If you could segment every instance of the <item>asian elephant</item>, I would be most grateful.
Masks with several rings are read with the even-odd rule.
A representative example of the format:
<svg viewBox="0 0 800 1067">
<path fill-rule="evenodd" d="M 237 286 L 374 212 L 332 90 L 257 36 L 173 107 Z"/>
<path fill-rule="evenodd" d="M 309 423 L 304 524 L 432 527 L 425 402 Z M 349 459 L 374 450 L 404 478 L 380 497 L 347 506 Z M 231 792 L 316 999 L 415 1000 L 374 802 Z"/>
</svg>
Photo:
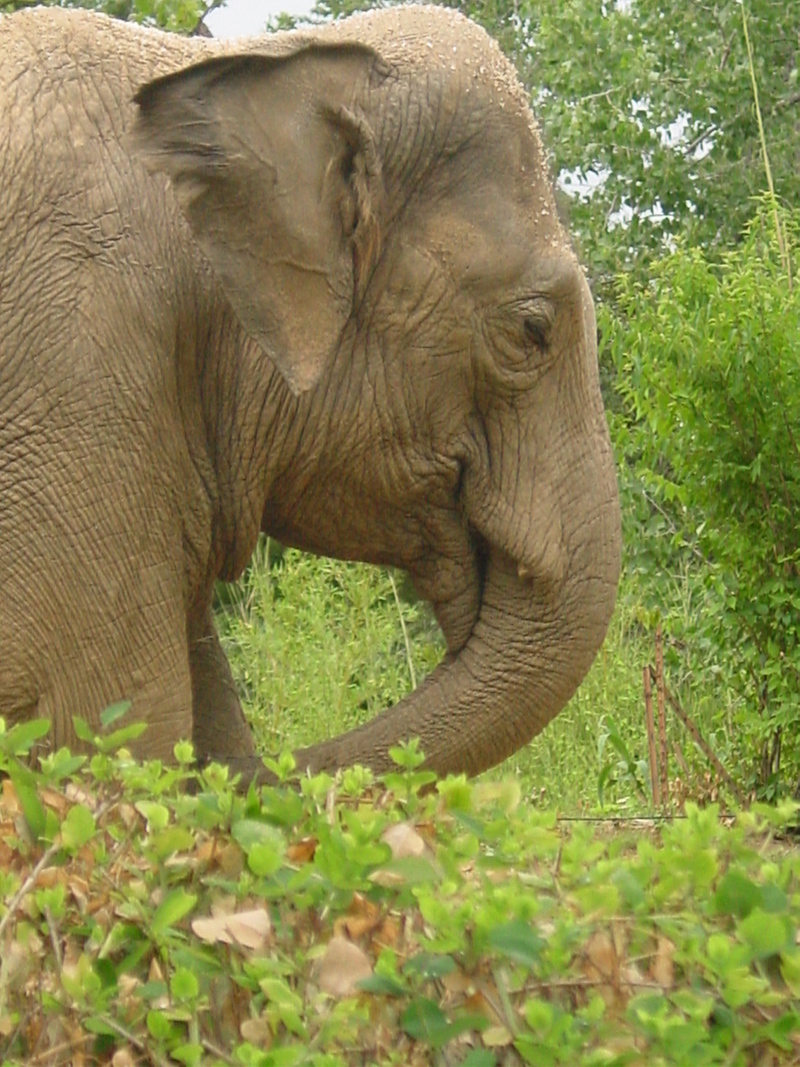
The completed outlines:
<svg viewBox="0 0 800 1067">
<path fill-rule="evenodd" d="M 602 642 L 614 603 L 620 558 L 620 521 L 614 466 L 598 381 L 595 317 L 589 287 L 558 221 L 537 128 L 514 70 L 485 32 L 449 9 L 391 8 L 310 30 L 232 43 L 174 37 L 83 12 L 39 8 L 0 18 L 0 712 L 11 723 L 35 716 L 52 720 L 51 743 L 75 745 L 74 713 L 97 725 L 102 708 L 125 697 L 148 726 L 138 752 L 169 760 L 179 737 L 192 738 L 199 756 L 223 759 L 252 776 L 260 767 L 210 612 L 214 582 L 240 575 L 261 531 L 313 552 L 405 568 L 435 611 L 447 642 L 448 656 L 416 692 L 363 727 L 297 754 L 302 767 L 331 769 L 355 761 L 386 770 L 390 744 L 417 735 L 434 771 L 477 773 L 514 752 L 545 726 L 575 691 Z"/>
</svg>

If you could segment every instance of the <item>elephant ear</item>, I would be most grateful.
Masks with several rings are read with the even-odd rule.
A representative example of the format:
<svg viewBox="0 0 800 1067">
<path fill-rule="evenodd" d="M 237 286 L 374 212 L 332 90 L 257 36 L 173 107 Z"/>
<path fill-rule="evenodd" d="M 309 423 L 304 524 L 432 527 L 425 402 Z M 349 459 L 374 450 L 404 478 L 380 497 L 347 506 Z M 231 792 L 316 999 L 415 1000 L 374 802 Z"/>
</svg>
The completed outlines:
<svg viewBox="0 0 800 1067">
<path fill-rule="evenodd" d="M 151 170 L 166 171 L 195 237 L 215 271 L 243 327 L 264 349 L 296 394 L 313 386 L 332 357 L 378 255 L 382 190 L 381 169 L 370 125 L 350 107 L 359 90 L 378 74 L 379 59 L 371 49 L 355 44 L 323 45 L 314 43 L 282 56 L 253 53 L 215 58 L 144 85 L 134 97 L 139 108 L 133 143 Z"/>
</svg>

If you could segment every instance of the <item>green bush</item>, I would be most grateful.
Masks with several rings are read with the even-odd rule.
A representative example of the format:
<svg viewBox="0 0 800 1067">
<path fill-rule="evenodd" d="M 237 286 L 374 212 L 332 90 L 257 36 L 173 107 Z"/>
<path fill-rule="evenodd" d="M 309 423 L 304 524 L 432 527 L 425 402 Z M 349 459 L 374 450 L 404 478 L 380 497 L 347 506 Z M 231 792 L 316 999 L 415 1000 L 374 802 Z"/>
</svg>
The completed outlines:
<svg viewBox="0 0 800 1067">
<path fill-rule="evenodd" d="M 734 697 L 742 756 L 758 753 L 753 782 L 770 796 L 790 774 L 800 782 L 800 528 L 800 291 L 788 276 L 775 234 L 774 213 L 765 209 L 757 214 L 738 247 L 713 266 L 702 251 L 681 246 L 654 265 L 649 282 L 623 277 L 619 283 L 619 319 L 605 311 L 604 335 L 614 359 L 623 412 L 616 420 L 616 443 L 628 464 L 623 476 L 632 502 L 638 492 L 640 513 L 652 520 L 650 534 L 669 535 L 660 547 L 645 535 L 646 550 L 631 552 L 632 565 L 656 570 L 665 556 L 690 560 L 693 609 L 704 613 L 687 629 L 704 648 L 706 663 L 723 662 Z M 800 256 L 800 216 L 790 213 L 782 218 L 796 277 Z M 671 601 L 664 582 L 651 573 L 664 604 Z M 644 535 L 640 525 L 633 540 Z"/>
</svg>

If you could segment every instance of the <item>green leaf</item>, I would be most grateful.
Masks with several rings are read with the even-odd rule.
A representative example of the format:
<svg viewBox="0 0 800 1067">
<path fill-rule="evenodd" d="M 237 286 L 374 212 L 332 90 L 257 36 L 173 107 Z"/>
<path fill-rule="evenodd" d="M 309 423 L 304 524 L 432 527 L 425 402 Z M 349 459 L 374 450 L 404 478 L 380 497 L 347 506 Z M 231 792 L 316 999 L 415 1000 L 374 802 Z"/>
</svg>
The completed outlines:
<svg viewBox="0 0 800 1067">
<path fill-rule="evenodd" d="M 378 973 L 374 973 L 358 983 L 358 988 L 363 991 L 374 995 L 399 997 L 407 995 L 408 991 L 407 986 L 391 976 Z"/>
<path fill-rule="evenodd" d="M 279 870 L 283 861 L 283 853 L 275 848 L 272 843 L 256 843 L 247 852 L 247 860 L 248 866 L 253 873 L 260 877 L 269 877 Z"/>
<path fill-rule="evenodd" d="M 487 943 L 491 949 L 532 969 L 538 965 L 545 942 L 528 924 L 519 920 L 515 920 L 496 927 L 489 932 Z"/>
<path fill-rule="evenodd" d="M 153 834 L 149 843 L 150 847 L 155 855 L 162 860 L 177 853 L 191 850 L 195 844 L 195 838 L 191 831 L 183 826 L 172 826 Z"/>
<path fill-rule="evenodd" d="M 167 827 L 169 820 L 169 809 L 164 805 L 159 802 L 144 800 L 136 803 L 134 808 L 146 819 L 149 831 L 160 831 Z"/>
<path fill-rule="evenodd" d="M 131 700 L 125 700 L 113 704 L 107 707 L 101 712 L 100 719 L 102 728 L 105 730 L 111 725 L 126 714 L 131 706 Z"/>
<path fill-rule="evenodd" d="M 71 852 L 76 852 L 93 837 L 96 829 L 95 816 L 84 804 L 76 804 L 68 812 L 61 826 L 61 837 L 64 847 Z"/>
<path fill-rule="evenodd" d="M 199 982 L 194 972 L 184 967 L 177 967 L 170 981 L 170 990 L 173 997 L 177 1000 L 193 1000 L 199 995 Z"/>
<path fill-rule="evenodd" d="M 99 751 L 105 753 L 112 753 L 125 746 L 131 741 L 135 740 L 142 736 L 148 728 L 148 724 L 144 722 L 135 722 L 103 737 L 99 737 L 96 742 Z"/>
<path fill-rule="evenodd" d="M 73 728 L 78 739 L 89 744 L 95 745 L 96 739 L 96 735 L 85 719 L 79 716 L 73 716 Z"/>
<path fill-rule="evenodd" d="M 777 915 L 765 912 L 759 908 L 755 908 L 738 926 L 738 933 L 749 947 L 755 959 L 763 959 L 777 954 L 789 947 L 790 939 L 790 931 L 784 919 Z"/>
<path fill-rule="evenodd" d="M 758 886 L 737 869 L 731 869 L 723 877 L 714 896 L 714 906 L 717 913 L 722 914 L 734 915 L 738 918 L 745 918 L 760 903 L 761 892 Z"/>
<path fill-rule="evenodd" d="M 7 772 L 16 792 L 28 828 L 33 838 L 37 840 L 41 838 L 45 831 L 46 825 L 46 814 L 38 795 L 36 778 L 30 770 L 15 760 L 11 760 L 7 768 Z"/>
<path fill-rule="evenodd" d="M 435 1002 L 425 997 L 417 997 L 411 1001 L 401 1016 L 400 1023 L 402 1028 L 408 1035 L 416 1040 L 425 1042 L 433 1048 L 441 1048 L 454 1038 L 467 1031 L 485 1029 L 489 1023 L 484 1016 L 472 1014 L 460 1016 L 451 1022 Z"/>
<path fill-rule="evenodd" d="M 171 927 L 178 923 L 192 911 L 197 902 L 197 896 L 186 891 L 180 887 L 172 890 L 165 896 L 153 915 L 150 924 L 152 932 L 155 937 L 160 937 Z"/>
<path fill-rule="evenodd" d="M 18 756 L 27 754 L 35 743 L 50 732 L 51 725 L 48 719 L 34 719 L 14 726 L 4 734 L 0 734 L 0 750 L 11 756 Z"/>
<path fill-rule="evenodd" d="M 441 881 L 442 875 L 435 865 L 429 860 L 423 856 L 406 856 L 383 863 L 378 868 L 379 873 L 388 873 L 401 879 L 404 884 L 411 886 L 429 884 Z"/>
<path fill-rule="evenodd" d="M 403 974 L 416 974 L 428 978 L 440 978 L 452 973 L 457 968 L 451 956 L 424 952 L 419 952 L 405 962 L 403 969 Z"/>
</svg>

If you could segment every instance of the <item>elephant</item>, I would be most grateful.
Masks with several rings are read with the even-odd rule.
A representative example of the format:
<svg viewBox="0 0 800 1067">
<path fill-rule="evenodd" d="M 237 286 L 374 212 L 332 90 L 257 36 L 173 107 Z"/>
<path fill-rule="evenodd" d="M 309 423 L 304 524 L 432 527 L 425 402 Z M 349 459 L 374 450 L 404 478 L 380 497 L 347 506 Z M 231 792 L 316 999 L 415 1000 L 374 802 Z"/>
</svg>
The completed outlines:
<svg viewBox="0 0 800 1067">
<path fill-rule="evenodd" d="M 215 584 L 241 575 L 261 533 L 314 553 L 404 569 L 434 611 L 446 643 L 445 657 L 417 690 L 363 726 L 296 753 L 300 770 L 321 771 L 359 763 L 379 774 L 391 767 L 390 747 L 415 736 L 435 773 L 479 774 L 529 742 L 569 700 L 601 646 L 614 605 L 620 568 L 620 513 L 614 463 L 599 383 L 596 322 L 589 284 L 557 215 L 538 126 L 514 68 L 484 30 L 451 9 L 413 5 L 374 11 L 322 26 L 234 42 L 178 37 L 82 11 L 34 8 L 0 18 L 0 712 L 8 723 L 47 718 L 50 745 L 81 748 L 72 723 L 77 713 L 98 731 L 103 708 L 124 698 L 147 727 L 133 754 L 171 762 L 178 739 L 191 739 L 198 758 L 220 760 L 248 779 L 264 774 L 211 613 Z"/>
</svg>

